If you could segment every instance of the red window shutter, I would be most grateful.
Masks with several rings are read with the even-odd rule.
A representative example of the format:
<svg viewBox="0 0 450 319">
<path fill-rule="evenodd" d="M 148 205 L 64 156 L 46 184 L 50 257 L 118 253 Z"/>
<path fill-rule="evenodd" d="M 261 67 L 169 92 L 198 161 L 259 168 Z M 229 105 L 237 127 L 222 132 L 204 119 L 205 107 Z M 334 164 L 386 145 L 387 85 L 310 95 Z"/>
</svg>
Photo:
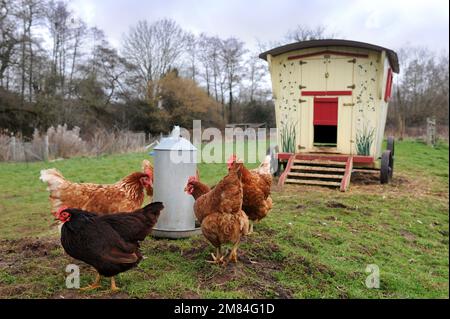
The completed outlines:
<svg viewBox="0 0 450 319">
<path fill-rule="evenodd" d="M 318 125 L 337 126 L 338 114 L 338 98 L 314 98 L 314 117 L 313 124 Z"/>
</svg>

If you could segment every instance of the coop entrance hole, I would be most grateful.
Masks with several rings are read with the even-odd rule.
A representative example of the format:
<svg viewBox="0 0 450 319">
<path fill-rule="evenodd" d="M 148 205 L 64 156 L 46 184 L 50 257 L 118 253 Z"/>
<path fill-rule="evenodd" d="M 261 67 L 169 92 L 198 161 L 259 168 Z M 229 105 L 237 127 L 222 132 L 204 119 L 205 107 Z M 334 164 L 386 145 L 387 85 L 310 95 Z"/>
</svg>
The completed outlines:
<svg viewBox="0 0 450 319">
<path fill-rule="evenodd" d="M 336 147 L 337 143 L 337 126 L 327 125 L 314 125 L 314 146 L 329 147 Z"/>
</svg>

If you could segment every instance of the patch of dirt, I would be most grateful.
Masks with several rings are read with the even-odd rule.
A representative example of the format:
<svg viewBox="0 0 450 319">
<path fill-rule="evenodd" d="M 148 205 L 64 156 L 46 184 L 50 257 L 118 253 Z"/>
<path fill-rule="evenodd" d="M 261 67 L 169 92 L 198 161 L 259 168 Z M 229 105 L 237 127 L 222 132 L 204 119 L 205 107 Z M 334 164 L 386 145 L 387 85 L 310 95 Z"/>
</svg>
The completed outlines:
<svg viewBox="0 0 450 319">
<path fill-rule="evenodd" d="M 198 259 L 200 255 L 201 254 L 207 249 L 208 249 L 209 244 L 204 241 L 200 241 L 197 243 L 192 245 L 192 247 L 186 250 L 183 250 L 182 252 L 182 256 L 187 258 L 191 260 Z"/>
<path fill-rule="evenodd" d="M 303 256 L 301 256 L 290 260 L 289 259 L 289 263 L 297 264 L 302 266 L 304 269 L 305 273 L 309 276 L 317 277 L 318 275 L 319 274 L 328 276 L 333 277 L 337 274 L 327 266 L 324 264 L 318 262 L 314 262 L 311 260 Z"/>
<path fill-rule="evenodd" d="M 292 246 L 297 247 L 306 251 L 310 253 L 315 254 L 317 253 L 317 249 L 315 248 L 311 245 L 304 241 L 294 237 L 292 234 L 286 234 L 284 237 L 283 235 L 283 239 L 290 243 Z"/>
<path fill-rule="evenodd" d="M 269 296 L 277 298 L 293 298 L 293 292 L 281 286 L 272 273 L 283 269 L 283 264 L 278 258 L 284 259 L 279 246 L 274 243 L 267 243 L 261 244 L 261 241 L 250 236 L 244 241 L 252 247 L 244 250 L 238 250 L 238 263 L 228 263 L 222 266 L 206 266 L 203 271 L 199 272 L 198 280 L 201 288 L 214 290 L 215 289 L 228 290 L 228 283 L 232 283 L 229 289 L 231 291 L 237 290 L 246 291 L 246 295 L 256 298 L 266 298 Z M 193 248 L 185 253 L 188 258 L 192 258 L 196 254 L 199 249 L 203 251 L 208 248 L 201 245 Z M 238 288 L 234 287 L 237 283 Z M 196 294 L 192 294 L 197 298 Z"/>
<path fill-rule="evenodd" d="M 447 230 L 438 230 L 438 231 L 441 235 L 445 237 L 449 237 L 449 231 Z"/>
<path fill-rule="evenodd" d="M 171 243 L 164 239 L 156 239 L 151 242 L 151 247 L 150 249 L 155 252 L 167 252 L 167 251 L 175 253 L 175 252 L 179 252 L 182 250 L 181 249 L 178 245 L 174 244 Z"/>
<path fill-rule="evenodd" d="M 46 239 L 28 238 L 22 238 L 24 239 L 12 240 L 0 240 L 0 255 L 19 254 L 26 258 L 35 257 L 41 257 L 48 256 L 51 251 L 60 247 L 60 243 L 59 239 L 53 238 Z"/>
<path fill-rule="evenodd" d="M 327 207 L 332 208 L 346 209 L 350 209 L 352 210 L 355 208 L 351 207 L 350 207 L 340 202 L 334 201 L 328 201 L 326 204 Z"/>
<path fill-rule="evenodd" d="M 202 297 L 198 294 L 192 291 L 188 291 L 183 294 L 181 298 L 184 299 L 198 299 Z"/>
<path fill-rule="evenodd" d="M 400 234 L 409 242 L 414 242 L 416 238 L 416 237 L 417 236 L 412 233 L 406 230 L 400 230 Z"/>
<path fill-rule="evenodd" d="M 350 186 L 350 188 L 352 184 L 357 185 L 363 185 L 380 184 L 380 179 L 379 174 L 371 173 L 353 172 L 351 176 Z"/>
</svg>

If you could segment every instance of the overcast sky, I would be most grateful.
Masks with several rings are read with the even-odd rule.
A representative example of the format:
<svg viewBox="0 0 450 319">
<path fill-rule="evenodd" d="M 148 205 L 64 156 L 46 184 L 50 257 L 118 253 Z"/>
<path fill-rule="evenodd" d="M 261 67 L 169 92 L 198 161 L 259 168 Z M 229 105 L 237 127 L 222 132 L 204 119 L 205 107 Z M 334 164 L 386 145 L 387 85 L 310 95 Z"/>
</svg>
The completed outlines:
<svg viewBox="0 0 450 319">
<path fill-rule="evenodd" d="M 397 49 L 405 44 L 422 45 L 437 51 L 448 50 L 449 44 L 449 0 L 441 0 L 321 0 L 190 0 L 71 0 L 71 7 L 91 26 L 96 26 L 104 30 L 113 45 L 118 46 L 122 38 L 122 34 L 128 30 L 129 26 L 142 19 L 153 21 L 164 17 L 174 19 L 183 28 L 198 34 L 202 32 L 223 37 L 235 36 L 246 42 L 249 49 L 256 48 L 257 39 L 264 41 L 279 41 L 287 31 L 299 24 L 314 26 L 320 24 L 326 26 L 329 31 L 337 34 L 344 38 L 372 43 L 390 48 Z"/>
</svg>

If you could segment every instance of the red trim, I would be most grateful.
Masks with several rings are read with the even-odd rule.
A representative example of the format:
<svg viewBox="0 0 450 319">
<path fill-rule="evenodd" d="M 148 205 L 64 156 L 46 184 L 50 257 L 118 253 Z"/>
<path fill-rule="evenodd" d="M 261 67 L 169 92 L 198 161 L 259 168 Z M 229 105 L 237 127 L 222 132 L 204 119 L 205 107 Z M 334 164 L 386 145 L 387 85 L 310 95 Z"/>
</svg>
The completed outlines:
<svg viewBox="0 0 450 319">
<path fill-rule="evenodd" d="M 288 162 L 282 175 L 280 176 L 278 184 L 279 186 L 283 186 L 287 177 L 287 176 L 290 171 L 294 161 L 295 157 L 294 155 L 290 154 L 290 156 Z"/>
<path fill-rule="evenodd" d="M 289 160 L 290 158 L 293 154 L 291 153 L 278 153 L 277 156 L 278 160 Z"/>
<path fill-rule="evenodd" d="M 303 96 L 347 96 L 352 95 L 352 91 L 302 91 L 301 94 Z"/>
<path fill-rule="evenodd" d="M 295 155 L 296 160 L 297 159 L 306 160 L 326 160 L 342 162 L 346 162 L 348 159 L 349 155 L 341 154 L 343 155 L 335 154 L 331 155 L 325 154 L 310 154 L 312 153 L 306 154 L 299 153 Z M 355 155 L 351 157 L 353 158 L 353 163 L 366 164 L 373 163 L 375 159 L 371 156 L 370 156 Z"/>
<path fill-rule="evenodd" d="M 389 67 L 387 76 L 385 92 L 384 101 L 387 102 L 390 100 L 392 89 L 393 79 L 393 75 L 391 67 L 390 69 Z"/>
<path fill-rule="evenodd" d="M 342 162 L 346 162 L 350 155 L 340 154 L 325 154 L 303 153 L 295 153 L 295 159 L 306 160 L 328 160 Z M 353 163 L 360 164 L 369 164 L 374 163 L 374 158 L 371 156 L 356 155 L 352 155 Z M 278 153 L 277 156 L 279 160 L 287 160 L 289 159 L 294 155 L 291 153 Z"/>
<path fill-rule="evenodd" d="M 324 51 L 320 51 L 312 53 L 299 55 L 291 56 L 288 57 L 288 60 L 291 60 L 305 58 L 319 55 L 323 55 L 328 54 L 344 56 L 351 57 L 367 58 L 370 56 L 367 54 L 362 54 L 356 53 L 344 52 L 329 50 L 322 50 Z"/>
<path fill-rule="evenodd" d="M 351 175 L 353 167 L 353 157 L 351 156 L 347 159 L 346 163 L 345 172 L 341 182 L 340 191 L 344 192 L 347 190 L 350 183 Z"/>
</svg>

